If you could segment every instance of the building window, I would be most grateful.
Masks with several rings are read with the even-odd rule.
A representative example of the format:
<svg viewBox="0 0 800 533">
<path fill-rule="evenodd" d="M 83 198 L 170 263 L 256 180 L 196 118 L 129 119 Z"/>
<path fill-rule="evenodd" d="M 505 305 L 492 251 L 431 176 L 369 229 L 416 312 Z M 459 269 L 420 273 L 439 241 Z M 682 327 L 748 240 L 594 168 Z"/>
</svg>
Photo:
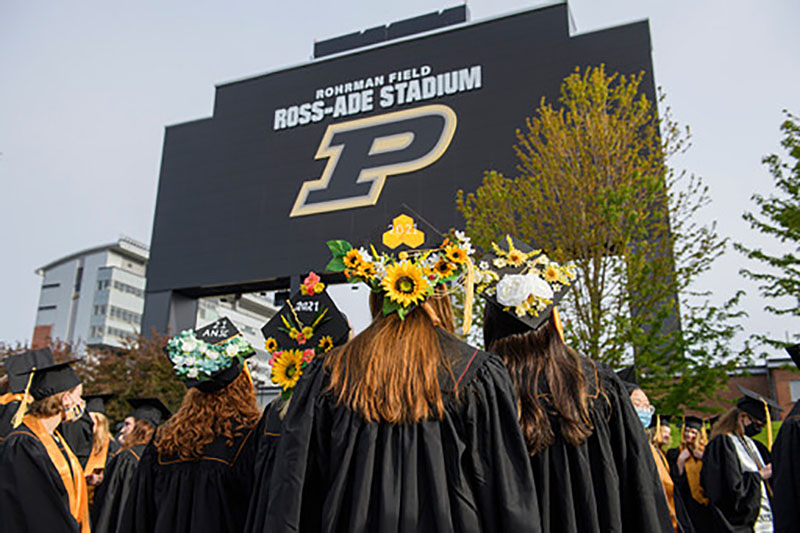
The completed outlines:
<svg viewBox="0 0 800 533">
<path fill-rule="evenodd" d="M 99 280 L 98 283 L 98 290 L 104 290 L 109 288 L 110 284 L 110 280 Z"/>
<path fill-rule="evenodd" d="M 38 310 L 41 311 L 48 310 L 52 310 L 56 309 L 57 306 L 55 305 L 46 305 L 44 306 L 39 306 Z"/>
<path fill-rule="evenodd" d="M 60 283 L 56 282 L 56 283 L 43 284 L 41 288 L 43 289 L 47 289 L 60 287 Z"/>
<path fill-rule="evenodd" d="M 94 315 L 105 315 L 106 313 L 106 306 L 104 305 L 94 305 Z"/>
<path fill-rule="evenodd" d="M 131 339 L 135 338 L 135 334 L 116 328 L 112 327 L 108 327 L 107 330 L 108 334 L 123 339 Z"/>
<path fill-rule="evenodd" d="M 113 283 L 113 287 L 114 289 L 124 293 L 131 294 L 140 298 L 144 297 L 144 292 L 143 290 L 115 280 Z"/>
<path fill-rule="evenodd" d="M 124 322 L 126 322 L 138 325 L 141 321 L 141 315 L 137 313 L 111 305 L 110 308 L 110 316 Z"/>
<path fill-rule="evenodd" d="M 75 287 L 74 291 L 75 293 L 79 293 L 81 288 L 82 277 L 83 271 L 83 266 L 79 266 L 76 273 Z"/>
<path fill-rule="evenodd" d="M 102 337 L 104 333 L 104 327 L 102 326 L 91 326 L 90 329 L 90 337 L 96 338 L 97 337 Z"/>
<path fill-rule="evenodd" d="M 790 387 L 791 401 L 794 402 L 800 399 L 800 380 L 793 380 L 789 382 Z"/>
</svg>

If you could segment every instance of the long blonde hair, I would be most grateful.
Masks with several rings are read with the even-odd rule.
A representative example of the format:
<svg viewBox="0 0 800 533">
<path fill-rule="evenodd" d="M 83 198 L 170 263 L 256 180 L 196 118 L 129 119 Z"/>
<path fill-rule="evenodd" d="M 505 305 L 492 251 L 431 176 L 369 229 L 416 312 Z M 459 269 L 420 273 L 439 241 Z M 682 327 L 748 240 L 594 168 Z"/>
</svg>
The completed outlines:
<svg viewBox="0 0 800 533">
<path fill-rule="evenodd" d="M 739 419 L 739 416 L 742 411 L 736 407 L 733 407 L 720 417 L 720 418 L 713 426 L 710 438 L 710 440 L 721 434 L 733 434 L 739 436 L 744 436 L 744 428 Z"/>
<path fill-rule="evenodd" d="M 98 455 L 102 453 L 110 440 L 111 436 L 109 428 L 109 423 L 107 418 L 104 414 L 97 412 L 90 412 L 89 414 L 94 424 L 93 435 L 93 440 L 92 455 Z"/>
</svg>

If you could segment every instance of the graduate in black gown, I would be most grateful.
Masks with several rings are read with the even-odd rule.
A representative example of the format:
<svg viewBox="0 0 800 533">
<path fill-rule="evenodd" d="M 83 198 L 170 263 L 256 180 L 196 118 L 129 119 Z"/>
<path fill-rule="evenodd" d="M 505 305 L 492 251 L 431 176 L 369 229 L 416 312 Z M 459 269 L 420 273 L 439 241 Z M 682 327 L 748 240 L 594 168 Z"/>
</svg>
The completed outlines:
<svg viewBox="0 0 800 533">
<path fill-rule="evenodd" d="M 83 407 L 81 398 L 82 386 L 80 380 L 70 366 L 73 361 L 37 368 L 28 373 L 26 391 L 34 399 L 30 405 L 23 406 L 13 422 L 14 427 L 0 445 L 0 523 L 3 531 L 18 533 L 86 533 L 90 531 L 88 513 L 86 485 L 79 462 L 56 428 L 61 421 L 79 418 Z"/>
<path fill-rule="evenodd" d="M 691 415 L 685 415 L 681 427 L 681 441 L 679 446 L 668 451 L 667 456 L 670 466 L 671 475 L 679 492 L 686 503 L 686 508 L 697 531 L 710 531 L 713 527 L 713 518 L 711 509 L 700 480 L 700 474 L 702 470 L 704 451 L 708 441 L 704 422 L 701 418 Z"/>
<path fill-rule="evenodd" d="M 247 530 L 255 532 L 330 532 L 417 531 L 421 532 L 480 531 L 539 531 L 535 496 L 526 449 L 516 422 L 516 403 L 508 374 L 500 359 L 468 345 L 436 324 L 436 314 L 426 301 L 438 285 L 459 279 L 466 271 L 468 243 L 459 239 L 439 248 L 391 256 L 354 249 L 344 241 L 328 242 L 334 256 L 328 269 L 344 272 L 350 280 L 364 282 L 372 289 L 371 300 L 383 311 L 366 329 L 342 347 L 315 359 L 306 367 L 293 393 L 281 432 L 272 475 L 259 477 L 257 484 L 272 484 L 264 519 Z"/>
<path fill-rule="evenodd" d="M 774 490 L 773 505 L 775 528 L 775 533 L 792 533 L 800 531 L 800 400 L 798 400 L 783 421 L 772 449 L 773 467 L 772 485 Z M 786 348 L 796 367 L 800 368 L 800 343 Z"/>
<path fill-rule="evenodd" d="M 737 406 L 729 410 L 714 424 L 710 440 L 704 451 L 701 482 L 705 495 L 709 500 L 715 532 L 755 531 L 760 532 L 773 531 L 773 518 L 770 488 L 766 482 L 772 475 L 772 468 L 759 453 L 752 438 L 762 430 L 767 421 L 766 407 L 778 404 L 744 388 L 745 396 L 737 401 Z"/>
<path fill-rule="evenodd" d="M 95 488 L 103 481 L 104 473 L 110 462 L 120 449 L 120 445 L 111 434 L 105 410 L 105 402 L 115 395 L 112 394 L 83 395 L 86 402 L 86 410 L 89 414 L 93 423 L 93 437 L 90 455 L 84 469 L 85 475 L 89 489 L 90 508 L 92 507 L 93 497 Z"/>
<path fill-rule="evenodd" d="M 26 373 L 34 367 L 42 367 L 51 366 L 54 362 L 52 351 L 48 347 L 7 356 L 3 361 L 6 372 L 7 388 L 0 396 L 0 442 L 12 431 L 12 419 L 19 408 L 20 403 L 23 399 L 28 377 Z"/>
<path fill-rule="evenodd" d="M 253 384 L 245 361 L 256 352 L 226 317 L 195 331 L 186 331 L 168 341 L 166 350 L 178 376 L 182 378 L 188 389 L 180 408 L 157 432 L 156 437 L 145 449 L 131 486 L 131 493 L 124 509 L 120 533 L 238 533 L 243 529 L 252 490 L 255 450 L 253 433 L 259 417 Z"/>
<path fill-rule="evenodd" d="M 484 339 L 487 349 L 500 355 L 508 366 L 521 408 L 520 424 L 526 440 L 535 483 L 539 513 L 538 523 L 542 531 L 575 532 L 668 532 L 673 530 L 666 499 L 643 426 L 630 401 L 625 386 L 611 369 L 579 354 L 564 343 L 560 319 L 555 306 L 566 293 L 574 276 L 572 269 L 557 264 L 542 253 L 508 237 L 481 264 L 479 289 L 487 300 L 484 319 Z"/>
<path fill-rule="evenodd" d="M 262 329 L 266 348 L 270 355 L 271 376 L 272 382 L 282 387 L 281 394 L 267 405 L 254 434 L 256 453 L 254 471 L 257 479 L 268 478 L 273 468 L 281 432 L 282 420 L 289 406 L 294 385 L 302 372 L 298 373 L 295 365 L 287 365 L 284 359 L 301 357 L 305 359 L 300 366 L 306 365 L 317 356 L 345 343 L 349 339 L 350 327 L 346 319 L 327 294 L 319 276 L 312 272 L 304 279 L 301 287 L 282 308 Z M 254 486 L 245 530 L 253 529 L 253 524 L 263 523 L 271 487 L 270 483 L 259 483 Z M 324 314 L 317 325 L 308 330 L 309 338 L 292 335 L 286 324 L 295 325 L 295 330 L 301 332 L 303 324 L 313 325 L 319 316 Z M 288 377 L 287 370 L 293 374 Z"/>
<path fill-rule="evenodd" d="M 121 435 L 122 443 L 121 448 L 113 457 L 109 458 L 102 474 L 102 481 L 96 489 L 91 510 L 92 529 L 94 533 L 115 533 L 121 525 L 123 507 L 130 494 L 132 481 L 146 446 L 151 440 L 157 427 L 171 415 L 169 410 L 158 398 L 134 398 L 127 400 L 133 410 L 125 419 Z"/>
</svg>

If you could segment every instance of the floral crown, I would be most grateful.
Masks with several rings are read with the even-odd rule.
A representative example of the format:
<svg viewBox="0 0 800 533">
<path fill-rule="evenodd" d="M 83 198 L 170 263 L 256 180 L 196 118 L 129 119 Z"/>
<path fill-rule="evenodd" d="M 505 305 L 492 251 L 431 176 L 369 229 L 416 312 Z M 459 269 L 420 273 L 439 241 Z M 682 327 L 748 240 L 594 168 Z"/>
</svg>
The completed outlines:
<svg viewBox="0 0 800 533">
<path fill-rule="evenodd" d="M 476 273 L 476 291 L 501 306 L 504 311 L 512 312 L 535 328 L 538 324 L 533 322 L 542 316 L 544 310 L 558 302 L 576 277 L 574 265 L 563 266 L 551 260 L 540 250 L 530 250 L 526 245 L 516 245 L 510 236 L 506 236 L 507 250 L 492 242 L 493 254 L 486 256 L 478 265 Z"/>
<path fill-rule="evenodd" d="M 271 381 L 283 389 L 281 394 L 282 400 L 288 400 L 294 388 L 307 365 L 318 355 L 330 351 L 334 346 L 334 339 L 332 335 L 319 335 L 321 327 L 332 319 L 331 315 L 338 311 L 334 308 L 332 312 L 325 304 L 312 306 L 308 300 L 299 303 L 306 306 L 297 310 L 291 299 L 286 303 L 290 313 L 281 312 L 272 319 L 280 322 L 271 333 L 279 332 L 289 339 L 282 347 L 278 340 L 272 334 L 265 338 L 265 349 L 270 355 L 269 364 Z M 300 286 L 300 294 L 304 296 L 319 296 L 324 292 L 325 285 L 317 274 L 311 271 Z M 313 312 L 313 318 L 306 325 L 297 312 Z M 268 325 L 261 331 L 268 331 Z"/>
<path fill-rule="evenodd" d="M 437 285 L 455 281 L 463 278 L 470 283 L 473 269 L 471 257 L 473 250 L 468 236 L 457 230 L 452 237 L 445 238 L 442 244 L 435 249 L 405 251 L 399 252 L 396 257 L 387 253 L 378 253 L 372 245 L 369 251 L 364 248 L 354 248 L 349 242 L 341 240 L 329 241 L 327 244 L 333 256 L 326 268 L 332 272 L 343 272 L 350 283 L 361 282 L 370 287 L 371 291 L 383 296 L 383 314 L 388 315 L 396 311 L 402 320 L 415 306 L 420 304 L 433 295 Z"/>
<path fill-rule="evenodd" d="M 168 341 L 165 351 L 173 366 L 174 371 L 180 378 L 185 380 L 212 381 L 216 374 L 230 367 L 237 362 L 242 366 L 245 359 L 255 353 L 254 349 L 246 339 L 239 333 L 218 343 L 212 344 L 198 338 L 194 330 L 185 330 Z"/>
</svg>

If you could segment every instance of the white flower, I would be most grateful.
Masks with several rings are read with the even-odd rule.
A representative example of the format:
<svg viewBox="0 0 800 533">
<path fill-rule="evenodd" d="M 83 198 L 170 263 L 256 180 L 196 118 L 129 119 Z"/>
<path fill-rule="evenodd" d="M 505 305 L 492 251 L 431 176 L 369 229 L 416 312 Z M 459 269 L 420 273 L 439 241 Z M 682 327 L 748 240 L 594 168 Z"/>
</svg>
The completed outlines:
<svg viewBox="0 0 800 533">
<path fill-rule="evenodd" d="M 216 350 L 212 349 L 207 349 L 204 353 L 208 360 L 215 360 L 218 358 L 219 354 Z"/>
<path fill-rule="evenodd" d="M 181 340 L 181 348 L 184 353 L 190 353 L 197 348 L 197 342 L 195 338 L 191 337 L 187 337 Z"/>
<path fill-rule="evenodd" d="M 501 305 L 511 307 L 517 307 L 523 303 L 533 291 L 533 278 L 527 275 L 515 274 L 511 274 L 503 277 L 497 284 L 497 300 Z"/>
<path fill-rule="evenodd" d="M 385 277 L 387 272 L 386 267 L 386 258 L 383 256 L 379 256 L 381 257 L 376 258 L 374 265 L 376 274 L 379 278 Z"/>
<path fill-rule="evenodd" d="M 479 263 L 479 269 L 483 271 L 489 270 L 489 266 L 488 262 L 484 260 Z"/>
<path fill-rule="evenodd" d="M 181 355 L 177 355 L 171 360 L 173 361 L 173 365 L 176 366 L 182 365 L 184 361 L 184 357 L 180 356 Z"/>
<path fill-rule="evenodd" d="M 190 368 L 187 373 L 187 377 L 192 378 L 196 378 L 198 375 L 198 369 L 196 368 Z"/>
<path fill-rule="evenodd" d="M 372 262 L 373 260 L 371 256 L 368 251 L 364 248 L 362 247 L 357 250 L 357 251 L 361 258 L 363 262 Z"/>
<path fill-rule="evenodd" d="M 183 363 L 184 365 L 188 367 L 192 367 L 196 365 L 197 362 L 195 357 L 186 357 Z"/>
<path fill-rule="evenodd" d="M 548 300 L 552 300 L 554 295 L 552 287 L 543 279 L 537 275 L 529 272 L 526 277 L 530 278 L 531 289 L 530 293 L 539 298 Z"/>
<path fill-rule="evenodd" d="M 230 344 L 225 348 L 225 352 L 228 357 L 233 357 L 237 355 L 239 350 L 238 348 L 239 347 L 234 344 Z"/>
</svg>

